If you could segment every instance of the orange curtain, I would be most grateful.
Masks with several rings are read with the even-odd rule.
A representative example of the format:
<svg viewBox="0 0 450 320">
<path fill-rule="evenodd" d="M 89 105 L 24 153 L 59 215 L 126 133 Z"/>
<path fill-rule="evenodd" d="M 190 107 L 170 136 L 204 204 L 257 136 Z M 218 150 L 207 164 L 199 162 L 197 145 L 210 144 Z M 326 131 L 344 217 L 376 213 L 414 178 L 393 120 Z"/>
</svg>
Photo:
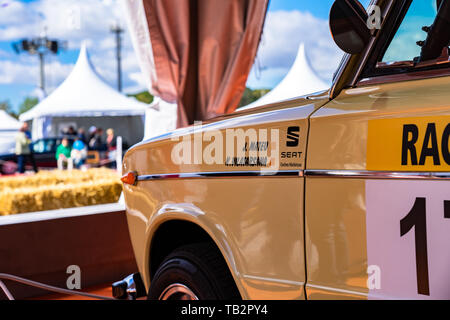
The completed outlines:
<svg viewBox="0 0 450 320">
<path fill-rule="evenodd" d="M 176 102 L 178 106 L 178 128 L 191 124 L 195 121 L 206 120 L 216 116 L 233 112 L 237 107 L 245 89 L 245 85 L 257 51 L 267 10 L 268 0 L 143 0 L 144 9 L 149 31 L 157 81 L 152 82 L 152 93 L 169 102 Z"/>
</svg>

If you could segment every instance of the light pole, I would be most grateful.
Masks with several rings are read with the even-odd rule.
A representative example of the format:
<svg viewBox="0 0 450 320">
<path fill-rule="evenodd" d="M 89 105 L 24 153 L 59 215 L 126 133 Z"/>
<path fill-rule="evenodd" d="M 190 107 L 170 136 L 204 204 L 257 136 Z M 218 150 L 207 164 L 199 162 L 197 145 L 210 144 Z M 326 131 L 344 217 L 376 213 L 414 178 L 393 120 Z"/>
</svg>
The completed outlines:
<svg viewBox="0 0 450 320">
<path fill-rule="evenodd" d="M 118 80 L 117 78 L 118 84 L 117 82 L 118 91 L 121 92 L 122 90 L 122 80 L 121 59 L 121 52 L 122 42 L 121 35 L 124 31 L 124 29 L 120 27 L 119 23 L 116 24 L 112 26 L 111 27 L 111 32 L 115 34 L 116 46 L 117 69 L 117 74 Z"/>
<path fill-rule="evenodd" d="M 45 86 L 45 55 L 51 53 L 57 55 L 67 44 L 67 42 L 54 39 L 48 39 L 46 35 L 30 39 L 23 39 L 20 41 L 12 44 L 13 48 L 18 55 L 22 52 L 26 52 L 32 55 L 38 55 L 40 62 L 40 87 L 45 96 L 46 95 Z"/>
</svg>

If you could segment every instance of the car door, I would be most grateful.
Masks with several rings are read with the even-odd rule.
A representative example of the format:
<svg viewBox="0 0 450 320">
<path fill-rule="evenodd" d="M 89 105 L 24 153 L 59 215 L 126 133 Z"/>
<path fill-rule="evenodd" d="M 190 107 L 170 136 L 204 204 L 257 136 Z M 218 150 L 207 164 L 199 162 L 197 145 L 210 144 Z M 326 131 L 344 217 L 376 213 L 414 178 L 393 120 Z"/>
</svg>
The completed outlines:
<svg viewBox="0 0 450 320">
<path fill-rule="evenodd" d="M 310 120 L 305 196 L 305 219 L 307 274 L 306 294 L 308 299 L 335 298 L 373 298 L 450 299 L 449 283 L 450 253 L 447 246 L 450 240 L 450 157 L 449 148 L 450 126 L 450 72 L 445 48 L 441 62 L 427 60 L 428 66 L 421 68 L 413 59 L 421 53 L 416 41 L 427 36 L 420 28 L 433 23 L 437 8 L 430 2 L 414 0 L 391 42 L 385 46 L 384 53 L 370 65 L 366 65 L 355 87 L 342 90 L 338 96 L 315 113 Z"/>
</svg>

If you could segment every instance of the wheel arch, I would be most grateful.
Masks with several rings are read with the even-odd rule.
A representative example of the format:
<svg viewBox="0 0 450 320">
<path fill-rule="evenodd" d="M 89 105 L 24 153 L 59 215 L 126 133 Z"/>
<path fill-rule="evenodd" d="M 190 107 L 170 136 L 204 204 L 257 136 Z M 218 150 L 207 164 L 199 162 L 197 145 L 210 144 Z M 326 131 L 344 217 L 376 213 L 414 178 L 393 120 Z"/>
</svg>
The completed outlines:
<svg viewBox="0 0 450 320">
<path fill-rule="evenodd" d="M 244 289 L 239 279 L 235 261 L 235 257 L 229 245 L 222 236 L 220 242 L 211 230 L 199 223 L 186 219 L 178 217 L 170 220 L 166 220 L 157 225 L 151 233 L 152 234 L 148 248 L 148 264 L 149 280 L 153 277 L 162 261 L 174 250 L 179 247 L 189 244 L 193 244 L 203 242 L 207 242 L 213 245 L 225 262 L 237 288 L 242 298 L 245 298 L 246 294 Z"/>
</svg>

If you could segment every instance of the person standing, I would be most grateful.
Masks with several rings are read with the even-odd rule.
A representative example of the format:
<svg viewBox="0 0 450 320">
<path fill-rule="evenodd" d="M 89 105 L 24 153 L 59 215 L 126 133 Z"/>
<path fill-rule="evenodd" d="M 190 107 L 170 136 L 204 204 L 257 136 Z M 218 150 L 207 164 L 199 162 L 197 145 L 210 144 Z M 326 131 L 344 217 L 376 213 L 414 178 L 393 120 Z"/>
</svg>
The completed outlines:
<svg viewBox="0 0 450 320">
<path fill-rule="evenodd" d="M 91 150 L 104 151 L 106 150 L 106 145 L 103 144 L 102 135 L 103 137 L 103 129 L 101 128 L 97 128 L 96 131 L 95 135 L 91 138 L 89 142 L 89 146 Z"/>
<path fill-rule="evenodd" d="M 87 145 L 88 143 L 89 149 L 93 149 L 90 147 L 90 143 L 91 141 L 94 137 L 97 131 L 97 128 L 95 126 L 91 126 L 89 129 L 88 137 L 86 141 L 85 142 Z"/>
<path fill-rule="evenodd" d="M 69 126 L 69 128 L 67 130 L 66 135 L 70 137 L 71 138 L 73 138 L 77 136 L 77 133 L 73 126 Z"/>
<path fill-rule="evenodd" d="M 117 167 L 116 166 L 116 159 L 117 147 L 116 138 L 114 134 L 114 129 L 110 128 L 106 130 L 107 137 L 106 139 L 106 143 L 108 154 L 109 163 L 108 167 L 113 168 Z"/>
<path fill-rule="evenodd" d="M 107 150 L 110 152 L 115 151 L 117 148 L 116 141 L 114 133 L 114 129 L 110 128 L 106 130 L 107 138 L 106 137 Z"/>
<path fill-rule="evenodd" d="M 15 138 L 16 142 L 15 152 L 17 157 L 18 165 L 18 172 L 22 174 L 25 172 L 25 166 L 28 159 L 32 163 L 34 172 L 36 173 L 38 172 L 34 157 L 30 146 L 31 144 L 31 136 L 28 130 L 28 123 L 23 123 L 18 133 Z"/>
<path fill-rule="evenodd" d="M 78 129 L 77 133 L 77 137 L 85 144 L 87 143 L 86 135 L 85 133 L 85 129 L 82 127 Z"/>
</svg>

